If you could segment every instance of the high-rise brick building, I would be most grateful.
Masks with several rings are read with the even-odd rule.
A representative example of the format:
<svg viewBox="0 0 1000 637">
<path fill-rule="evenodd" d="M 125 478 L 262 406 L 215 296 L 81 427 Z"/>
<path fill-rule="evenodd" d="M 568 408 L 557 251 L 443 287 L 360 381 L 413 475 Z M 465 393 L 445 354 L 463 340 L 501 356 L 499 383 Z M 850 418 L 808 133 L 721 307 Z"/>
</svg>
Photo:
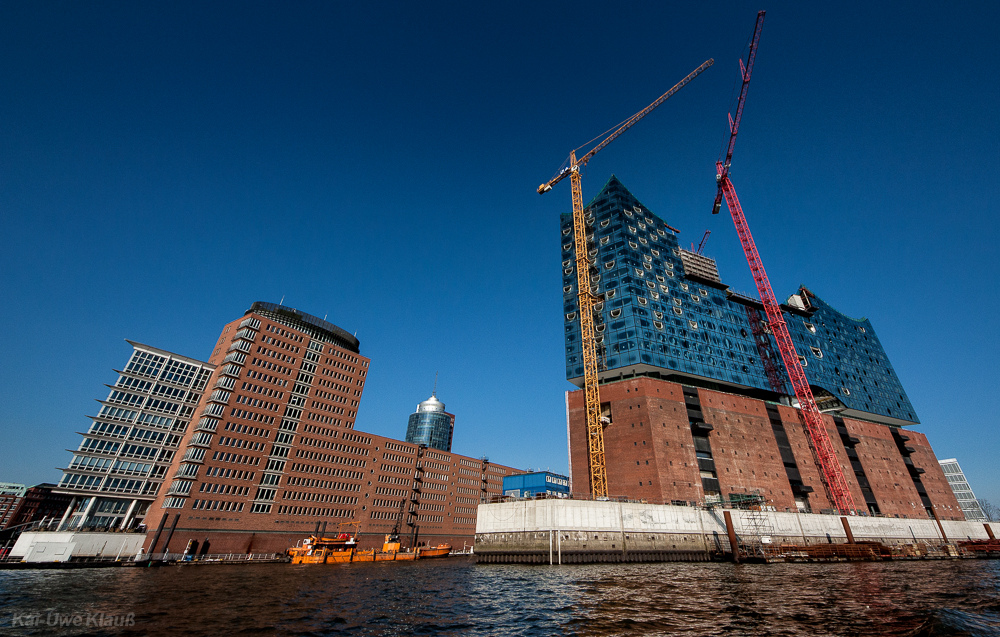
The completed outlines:
<svg viewBox="0 0 1000 637">
<path fill-rule="evenodd" d="M 382 538 L 399 520 L 404 536 L 415 542 L 473 542 L 477 504 L 485 497 L 501 494 L 502 477 L 515 469 L 353 430 L 370 360 L 360 354 L 359 339 L 332 323 L 278 304 L 257 302 L 242 316 L 225 326 L 208 361 L 215 370 L 169 473 L 171 479 L 148 513 L 147 552 L 181 552 L 192 539 L 201 544 L 200 551 L 222 552 L 279 552 L 316 531 L 335 532 L 342 523 L 361 522 L 362 545 L 381 545 Z"/>
<path fill-rule="evenodd" d="M 647 208 L 613 176 L 585 209 L 593 290 L 601 296 L 594 315 L 600 370 L 602 412 L 613 422 L 604 430 L 609 493 L 654 502 L 720 502 L 759 494 L 780 510 L 824 510 L 832 508 L 825 490 L 761 303 L 724 285 L 713 258 L 680 247 L 675 230 Z M 781 306 L 790 332 L 861 514 L 962 519 L 962 513 L 924 436 L 901 427 L 918 424 L 917 417 L 869 321 L 844 316 L 803 286 Z M 582 365 L 571 214 L 561 217 L 567 379 L 582 387 Z M 568 395 L 571 470 L 575 492 L 588 492 L 588 456 L 582 391 Z"/>
</svg>

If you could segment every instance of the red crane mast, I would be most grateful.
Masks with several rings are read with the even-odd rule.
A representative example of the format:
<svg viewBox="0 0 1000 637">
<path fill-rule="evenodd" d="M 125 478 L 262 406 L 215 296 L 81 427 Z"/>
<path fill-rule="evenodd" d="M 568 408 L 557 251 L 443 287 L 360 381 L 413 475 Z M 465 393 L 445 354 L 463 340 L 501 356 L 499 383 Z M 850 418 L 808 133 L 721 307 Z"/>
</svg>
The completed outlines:
<svg viewBox="0 0 1000 637">
<path fill-rule="evenodd" d="M 746 64 L 740 59 L 742 82 L 735 119 L 730 115 L 730 137 L 724 161 L 717 161 L 717 178 L 718 189 L 712 214 L 719 213 L 723 197 L 726 202 L 748 261 L 761 301 L 764 306 L 770 328 L 797 398 L 812 450 L 820 466 L 827 493 L 831 501 L 841 514 L 856 514 L 855 503 L 841 466 L 787 328 L 783 315 L 772 289 L 729 175 L 733 151 L 741 119 L 756 54 L 758 42 L 765 12 L 761 10 L 758 14 Z"/>
</svg>

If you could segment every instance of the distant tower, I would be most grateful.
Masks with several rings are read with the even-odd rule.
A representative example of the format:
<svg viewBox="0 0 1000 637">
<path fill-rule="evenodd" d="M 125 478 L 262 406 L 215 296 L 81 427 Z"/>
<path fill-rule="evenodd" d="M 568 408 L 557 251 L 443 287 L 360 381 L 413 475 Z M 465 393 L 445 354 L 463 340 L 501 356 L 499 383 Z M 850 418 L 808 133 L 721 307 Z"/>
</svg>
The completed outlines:
<svg viewBox="0 0 1000 637">
<path fill-rule="evenodd" d="M 451 452 L 455 416 L 445 411 L 445 405 L 436 398 L 436 387 L 430 398 L 418 404 L 414 413 L 410 415 L 405 440 L 410 443 L 417 444 L 424 444 L 431 448 Z"/>
</svg>

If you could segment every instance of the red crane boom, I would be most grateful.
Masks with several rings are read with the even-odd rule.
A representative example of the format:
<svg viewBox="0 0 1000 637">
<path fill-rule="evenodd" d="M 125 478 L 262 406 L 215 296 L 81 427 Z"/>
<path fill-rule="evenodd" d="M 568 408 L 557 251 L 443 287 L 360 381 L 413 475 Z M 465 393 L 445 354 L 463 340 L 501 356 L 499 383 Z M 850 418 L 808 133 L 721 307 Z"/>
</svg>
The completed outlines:
<svg viewBox="0 0 1000 637">
<path fill-rule="evenodd" d="M 731 160 L 750 80 L 765 12 L 759 11 L 746 64 L 740 60 L 742 83 L 735 119 L 730 116 L 730 138 L 724 161 L 717 161 L 717 178 L 718 187 L 713 214 L 719 213 L 723 197 L 727 204 L 748 262 L 773 335 L 799 404 L 811 448 L 820 466 L 827 493 L 834 506 L 843 514 L 856 514 L 854 500 L 796 351 L 780 308 L 772 289 L 729 175 Z"/>
</svg>

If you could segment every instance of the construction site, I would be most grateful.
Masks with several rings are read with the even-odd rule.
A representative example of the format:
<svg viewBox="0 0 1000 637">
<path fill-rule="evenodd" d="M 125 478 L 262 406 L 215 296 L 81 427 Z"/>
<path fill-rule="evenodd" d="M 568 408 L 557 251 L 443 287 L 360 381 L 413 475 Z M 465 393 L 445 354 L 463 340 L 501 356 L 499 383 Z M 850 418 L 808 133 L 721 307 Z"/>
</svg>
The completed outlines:
<svg viewBox="0 0 1000 637">
<path fill-rule="evenodd" d="M 579 387 L 565 396 L 572 498 L 562 500 L 501 498 L 478 506 L 475 553 L 479 562 L 556 563 L 713 560 L 806 561 L 1000 557 L 995 524 L 967 521 L 925 435 L 911 429 L 920 422 L 869 320 L 844 316 L 804 285 L 779 303 L 729 175 L 765 17 L 760 11 L 739 68 L 738 98 L 729 119 L 729 139 L 715 165 L 717 191 L 710 214 L 729 211 L 756 287 L 756 296 L 737 292 L 724 283 L 715 261 L 705 253 L 708 231 L 697 246 L 682 249 L 676 228 L 647 208 L 613 174 L 589 204 L 584 204 L 581 173 L 590 159 L 715 63 L 708 59 L 651 104 L 596 141 L 571 151 L 565 164 L 537 191 L 544 195 L 568 177 L 573 211 L 562 214 L 561 231 L 567 380 Z"/>
</svg>

